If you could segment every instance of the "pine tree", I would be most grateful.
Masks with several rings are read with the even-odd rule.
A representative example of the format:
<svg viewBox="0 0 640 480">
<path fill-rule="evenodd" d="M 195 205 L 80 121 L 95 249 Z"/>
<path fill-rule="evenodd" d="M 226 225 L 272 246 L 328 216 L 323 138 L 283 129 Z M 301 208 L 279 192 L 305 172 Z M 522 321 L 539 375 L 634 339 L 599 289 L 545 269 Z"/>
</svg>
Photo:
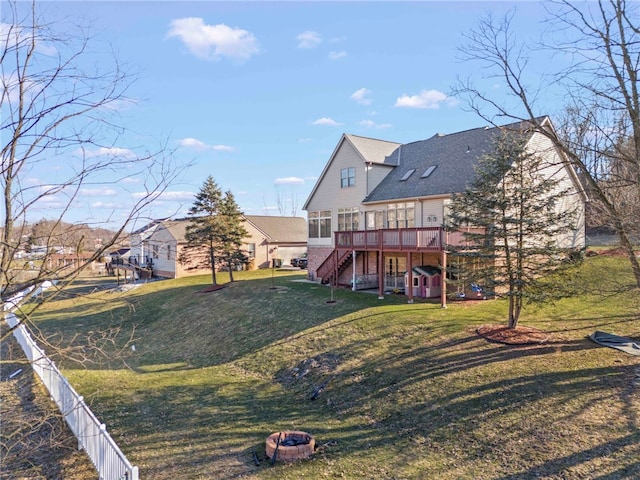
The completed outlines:
<svg viewBox="0 0 640 480">
<path fill-rule="evenodd" d="M 187 243 L 186 250 L 181 260 L 184 264 L 188 261 L 210 267 L 212 276 L 212 284 L 217 286 L 216 271 L 216 254 L 221 223 L 220 211 L 223 201 L 222 192 L 213 178 L 209 176 L 197 194 L 195 201 L 189 212 L 190 220 L 185 232 L 185 239 Z M 207 253 L 204 256 L 200 255 L 203 251 Z"/>
<path fill-rule="evenodd" d="M 246 262 L 246 258 L 241 249 L 244 239 L 248 234 L 243 225 L 243 216 L 233 194 L 228 190 L 224 195 L 213 178 L 209 176 L 196 196 L 196 200 L 189 211 L 190 220 L 185 232 L 185 238 L 187 245 L 181 259 L 182 263 L 190 263 L 211 268 L 213 286 L 217 284 L 216 271 L 219 265 L 227 266 L 231 281 L 233 281 L 233 269 L 239 264 Z"/>
<path fill-rule="evenodd" d="M 233 280 L 233 270 L 235 266 L 247 262 L 247 257 L 242 252 L 241 247 L 244 239 L 248 234 L 243 225 L 243 216 L 232 192 L 227 191 L 220 204 L 219 214 L 220 218 L 219 224 L 220 228 L 217 233 L 217 241 L 220 252 L 228 269 L 231 283 Z"/>
<path fill-rule="evenodd" d="M 568 200 L 569 191 L 563 188 L 558 179 L 548 173 L 562 169 L 562 165 L 551 165 L 540 156 L 526 151 L 523 136 L 513 133 L 504 132 L 495 139 L 493 152 L 481 158 L 477 167 L 475 180 L 462 194 L 454 195 L 450 208 L 449 222 L 452 230 L 463 230 L 470 227 L 465 235 L 470 247 L 450 247 L 457 259 L 457 274 L 466 280 L 482 284 L 485 289 L 509 300 L 508 327 L 515 329 L 525 300 L 541 300 L 549 294 L 540 287 L 539 279 L 565 266 L 571 249 L 563 245 L 562 238 L 573 230 L 577 211 L 559 207 Z"/>
</svg>

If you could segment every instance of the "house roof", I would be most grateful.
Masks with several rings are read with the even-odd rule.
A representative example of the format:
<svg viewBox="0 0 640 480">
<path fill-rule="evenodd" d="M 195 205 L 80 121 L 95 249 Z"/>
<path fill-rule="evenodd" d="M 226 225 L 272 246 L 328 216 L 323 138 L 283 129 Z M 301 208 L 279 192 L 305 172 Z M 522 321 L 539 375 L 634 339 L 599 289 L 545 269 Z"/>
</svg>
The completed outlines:
<svg viewBox="0 0 640 480">
<path fill-rule="evenodd" d="M 279 243 L 299 242 L 306 243 L 307 239 L 307 224 L 305 219 L 300 217 L 265 216 L 244 215 L 244 219 L 263 234 L 270 242 L 281 242 Z M 189 222 L 190 218 L 183 218 L 172 220 L 163 220 L 160 223 L 171 235 L 177 242 L 183 242 L 185 239 L 186 228 Z"/>
<path fill-rule="evenodd" d="M 524 135 L 526 140 L 534 133 L 527 128 L 528 122 L 518 122 L 512 124 L 494 128 L 483 127 L 450 134 L 437 134 L 426 140 L 401 145 L 392 153 L 387 161 L 397 166 L 388 174 L 362 202 L 369 203 L 401 199 L 412 199 L 431 196 L 446 195 L 464 191 L 476 177 L 475 167 L 482 156 L 490 152 L 494 146 L 493 140 L 505 129 L 514 131 Z M 546 118 L 537 119 L 542 123 Z"/>
<path fill-rule="evenodd" d="M 381 164 L 389 164 L 389 157 L 401 144 L 393 142 L 365 137 L 363 137 L 351 134 L 345 134 L 344 137 L 351 143 L 361 156 L 364 162 L 367 162 Z"/>
<path fill-rule="evenodd" d="M 244 215 L 245 219 L 264 234 L 272 242 L 299 242 L 306 243 L 307 239 L 307 223 L 305 219 L 301 217 L 266 216 Z"/>
<path fill-rule="evenodd" d="M 400 143 L 365 137 L 349 134 L 343 134 L 312 190 L 302 210 L 307 210 L 308 205 L 315 193 L 340 148 L 345 142 L 351 145 L 361 158 L 364 163 L 372 163 L 393 166 L 390 162 L 389 156 L 401 145 Z"/>
</svg>

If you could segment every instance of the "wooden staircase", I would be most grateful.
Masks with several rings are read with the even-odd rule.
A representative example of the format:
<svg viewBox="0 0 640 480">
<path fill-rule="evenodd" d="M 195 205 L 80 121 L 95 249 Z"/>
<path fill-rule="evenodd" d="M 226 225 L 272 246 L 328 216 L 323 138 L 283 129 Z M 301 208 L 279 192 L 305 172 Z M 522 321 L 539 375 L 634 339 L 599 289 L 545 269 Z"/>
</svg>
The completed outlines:
<svg viewBox="0 0 640 480">
<path fill-rule="evenodd" d="M 322 284 L 329 284 L 337 286 L 337 280 L 344 271 L 352 265 L 353 261 L 353 256 L 352 251 L 346 250 L 334 250 L 324 261 L 318 268 L 316 271 L 317 278 L 321 281 Z M 359 250 L 356 254 L 356 258 L 362 254 Z M 336 266 L 336 251 L 337 253 L 337 269 Z"/>
</svg>

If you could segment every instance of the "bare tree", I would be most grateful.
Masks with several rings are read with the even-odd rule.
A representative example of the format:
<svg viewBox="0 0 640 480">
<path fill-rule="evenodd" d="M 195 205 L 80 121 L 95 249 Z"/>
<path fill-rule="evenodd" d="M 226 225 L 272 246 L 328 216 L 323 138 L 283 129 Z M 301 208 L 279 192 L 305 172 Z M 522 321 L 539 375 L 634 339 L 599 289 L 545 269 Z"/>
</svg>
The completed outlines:
<svg viewBox="0 0 640 480">
<path fill-rule="evenodd" d="M 638 4 L 619 0 L 578 3 L 561 0 L 545 3 L 549 17 L 549 26 L 544 43 L 529 45 L 517 39 L 513 27 L 514 11 L 500 19 L 489 16 L 481 20 L 475 30 L 466 37 L 467 42 L 461 49 L 462 60 L 480 63 L 489 78 L 498 78 L 508 86 L 508 96 L 498 99 L 469 80 L 459 80 L 453 93 L 465 99 L 470 108 L 489 123 L 522 120 L 528 120 L 553 142 L 575 169 L 592 198 L 606 214 L 609 225 L 618 235 L 631 265 L 637 286 L 640 287 L 640 264 L 634 252 L 633 235 L 637 230 L 637 218 L 629 221 L 628 206 L 619 200 L 621 183 L 611 181 L 624 172 L 624 193 L 636 199 L 640 190 L 640 95 L 638 91 L 638 63 L 640 59 L 640 28 Z M 560 114 L 554 120 L 555 130 L 543 126 L 541 120 L 539 108 L 541 98 L 550 96 L 553 92 L 562 99 Z M 529 71 L 529 57 L 540 52 L 555 58 L 560 68 L 548 76 L 531 75 Z"/>
<path fill-rule="evenodd" d="M 126 131 L 118 125 L 118 109 L 133 105 L 126 92 L 134 79 L 113 56 L 110 63 L 87 61 L 93 59 L 92 40 L 81 26 L 72 31 L 67 23 L 47 23 L 39 14 L 36 3 L 13 2 L 8 6 L 12 23 L 0 23 L 0 80 L 2 87 L 0 102 L 1 159 L 0 180 L 3 212 L 0 236 L 0 298 L 3 305 L 17 292 L 50 280 L 68 281 L 74 278 L 92 262 L 99 260 L 163 192 L 180 171 L 172 159 L 172 154 L 161 141 L 154 149 L 123 145 Z M 85 229 L 110 226 L 110 235 L 88 254 L 84 261 L 71 267 L 49 261 L 62 242 L 77 252 L 86 248 L 83 239 Z M 37 242 L 43 247 L 43 254 L 26 279 L 17 261 L 18 253 L 35 233 L 29 223 L 42 218 L 47 221 L 47 229 L 39 229 Z M 107 188 L 122 202 L 109 208 L 91 209 L 84 194 Z M 41 178 L 40 182 L 34 185 L 33 178 Z"/>
<path fill-rule="evenodd" d="M 298 214 L 299 202 L 298 195 L 294 185 L 290 185 L 288 192 L 283 189 L 280 184 L 276 183 L 274 186 L 277 206 L 280 216 L 289 216 L 294 217 Z"/>
</svg>

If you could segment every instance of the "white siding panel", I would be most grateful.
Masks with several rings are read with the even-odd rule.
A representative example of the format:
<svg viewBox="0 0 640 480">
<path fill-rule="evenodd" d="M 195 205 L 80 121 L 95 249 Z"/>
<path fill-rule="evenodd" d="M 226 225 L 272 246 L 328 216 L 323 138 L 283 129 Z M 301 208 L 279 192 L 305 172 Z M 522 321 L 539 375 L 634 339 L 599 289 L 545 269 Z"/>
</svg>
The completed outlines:
<svg viewBox="0 0 640 480">
<path fill-rule="evenodd" d="M 394 167 L 372 164 L 369 168 L 368 173 L 367 184 L 368 190 L 363 197 L 371 193 L 390 172 Z"/>
<path fill-rule="evenodd" d="M 568 233 L 561 238 L 556 239 L 559 245 L 563 247 L 572 247 L 581 248 L 585 246 L 585 205 L 582 194 L 581 187 L 576 183 L 576 179 L 571 170 L 571 167 L 564 161 L 555 148 L 550 139 L 541 134 L 534 134 L 527 147 L 528 151 L 538 154 L 546 158 L 546 166 L 542 169 L 545 176 L 553 178 L 559 182 L 557 186 L 557 192 L 567 191 L 570 194 L 564 196 L 558 204 L 558 211 L 577 209 L 576 227 L 574 232 Z"/>
</svg>

